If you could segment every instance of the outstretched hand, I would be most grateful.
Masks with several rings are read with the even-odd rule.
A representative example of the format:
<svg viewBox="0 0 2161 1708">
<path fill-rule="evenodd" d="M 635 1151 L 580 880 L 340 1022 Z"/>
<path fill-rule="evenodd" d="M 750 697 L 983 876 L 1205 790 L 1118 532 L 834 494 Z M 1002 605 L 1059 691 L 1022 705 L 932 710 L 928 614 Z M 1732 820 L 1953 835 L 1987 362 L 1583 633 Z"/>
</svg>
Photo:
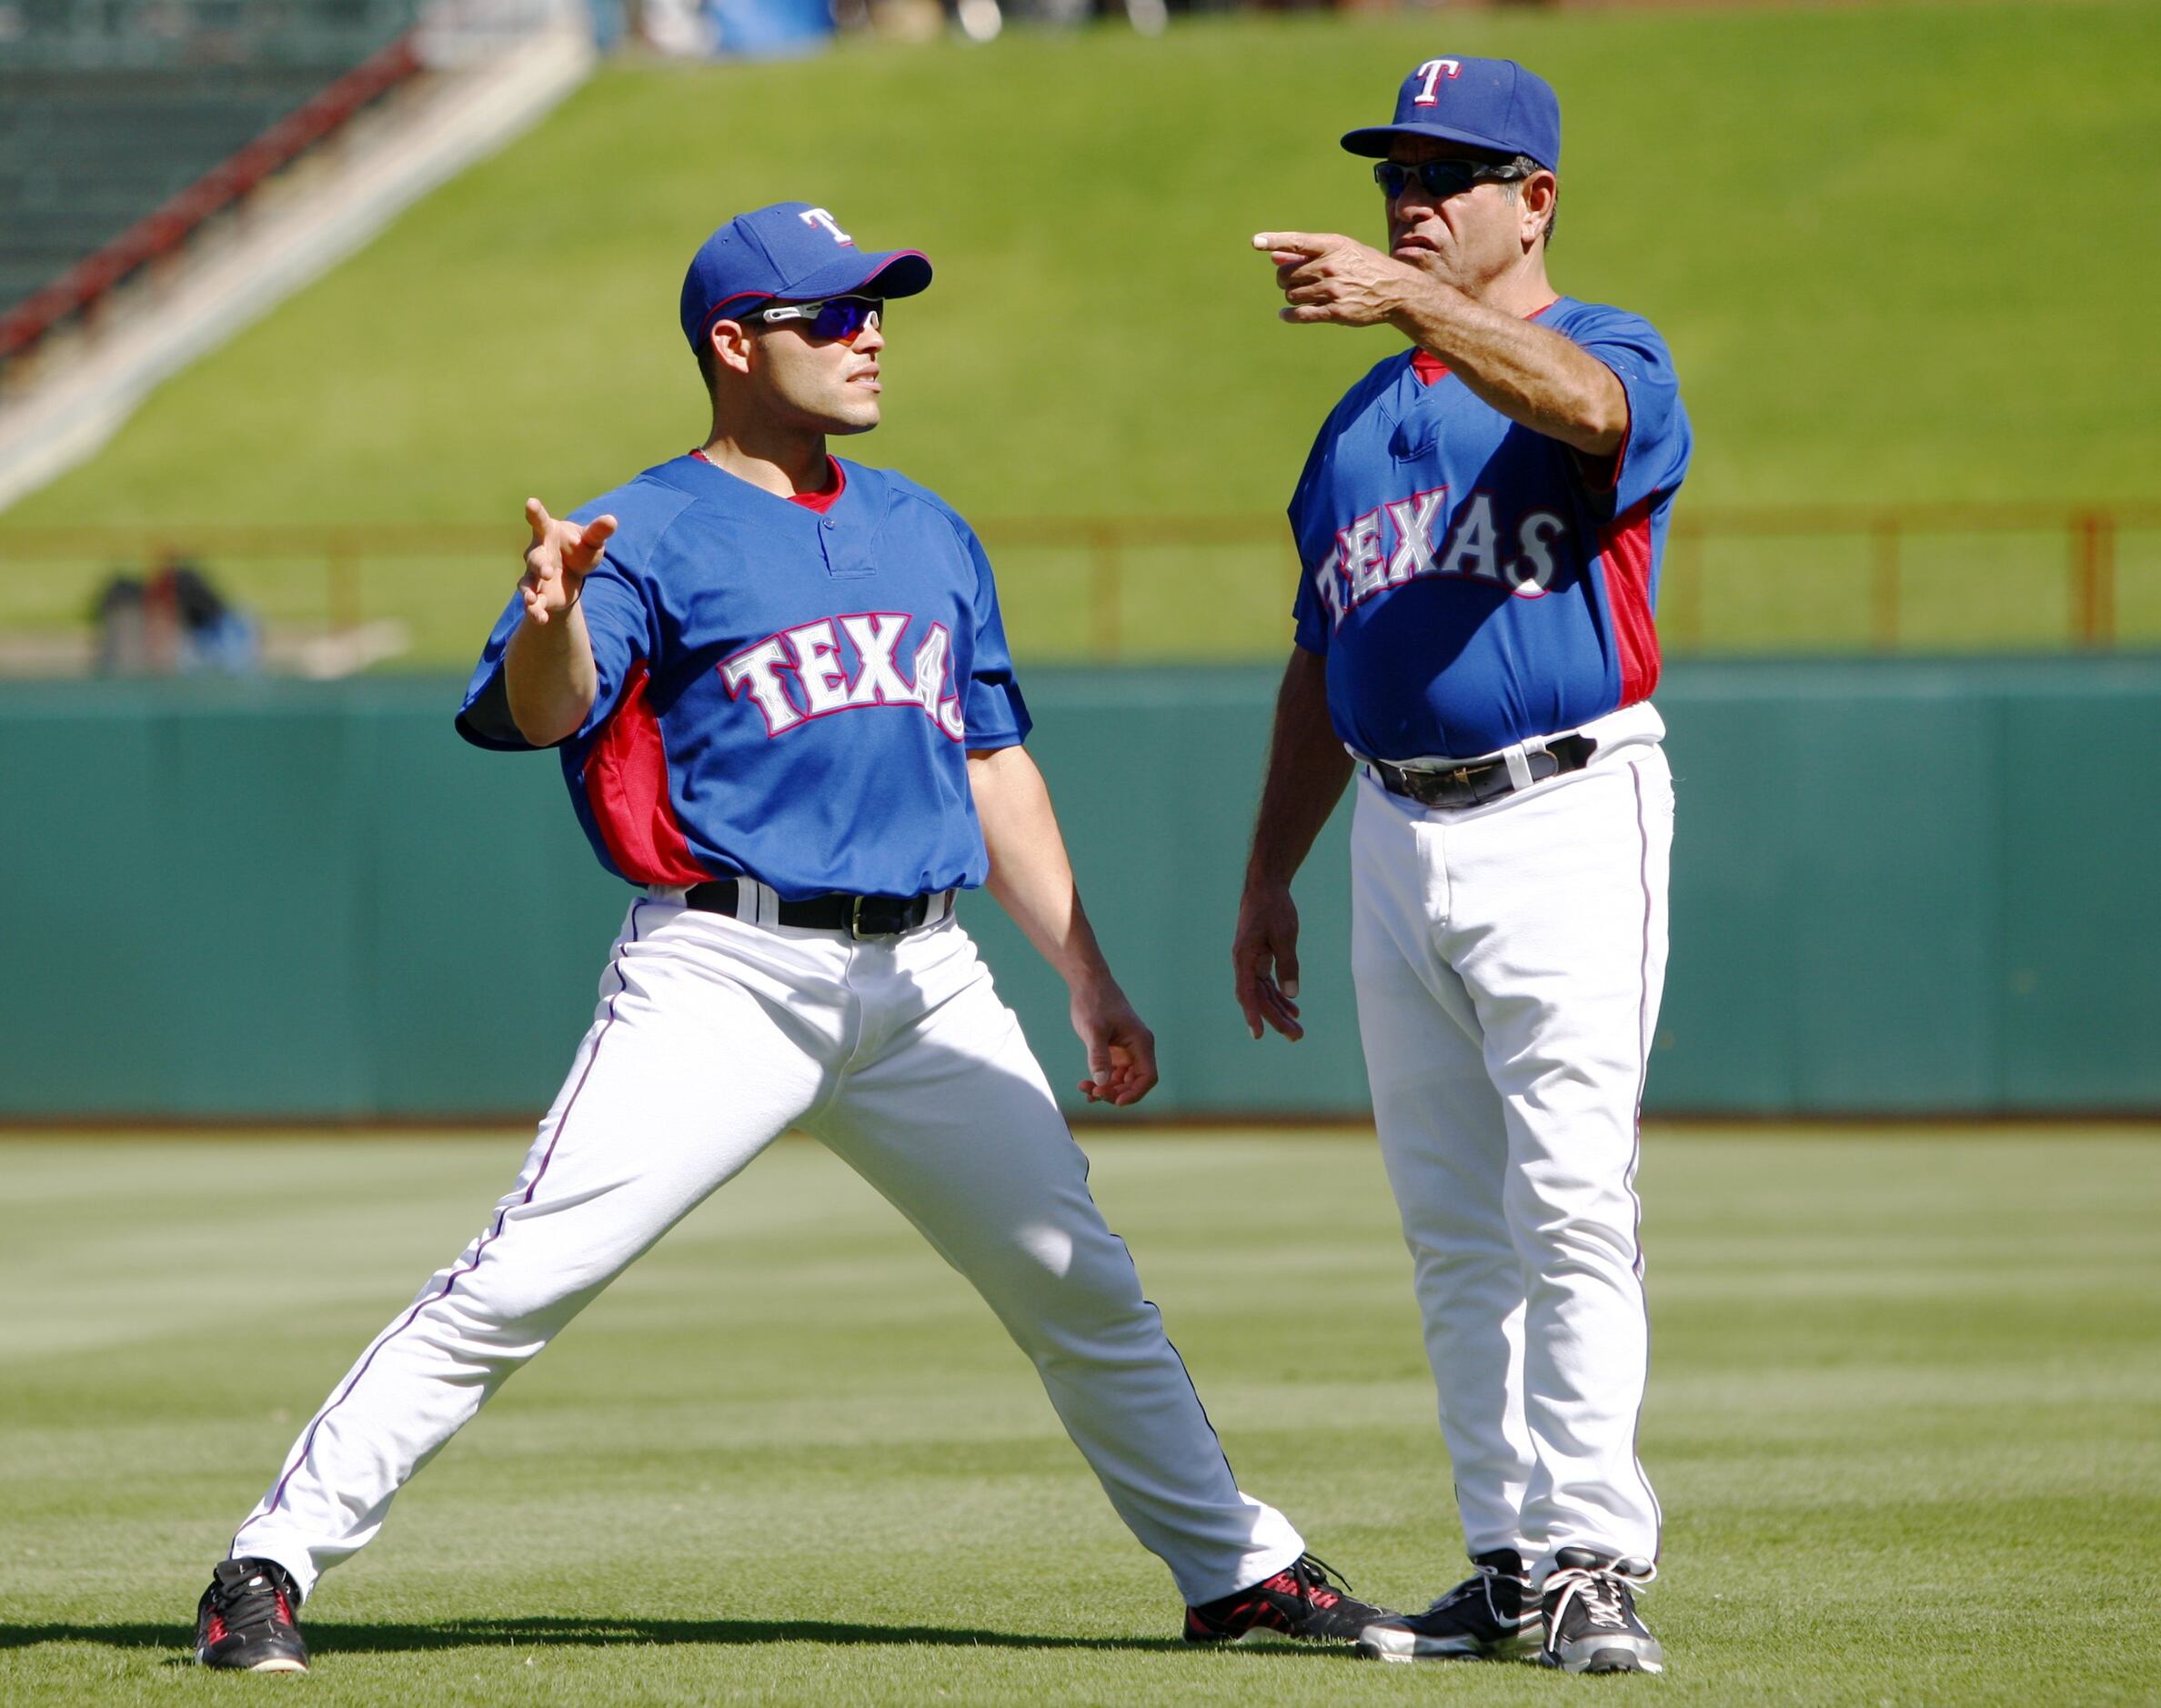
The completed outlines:
<svg viewBox="0 0 2161 1708">
<path fill-rule="evenodd" d="M 1387 322 L 1427 280 L 1417 269 L 1342 235 L 1264 231 L 1252 238 L 1253 248 L 1266 253 L 1276 268 L 1276 281 L 1289 305 L 1279 311 L 1279 318 L 1295 324 L 1330 324 L 1360 327 Z"/>
<path fill-rule="evenodd" d="M 528 499 L 524 509 L 534 538 L 525 556 L 526 572 L 518 583 L 528 619 L 543 627 L 576 602 L 584 578 L 600 559 L 607 541 L 618 528 L 614 516 L 603 516 L 584 526 L 553 517 L 538 497 Z"/>
</svg>

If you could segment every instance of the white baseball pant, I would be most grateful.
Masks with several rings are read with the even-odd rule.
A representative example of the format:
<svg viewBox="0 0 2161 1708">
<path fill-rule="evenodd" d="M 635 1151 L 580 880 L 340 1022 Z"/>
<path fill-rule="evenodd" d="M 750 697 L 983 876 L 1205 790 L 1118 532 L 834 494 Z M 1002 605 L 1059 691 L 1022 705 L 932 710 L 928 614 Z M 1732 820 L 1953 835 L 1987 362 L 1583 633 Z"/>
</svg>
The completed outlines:
<svg viewBox="0 0 2161 1708">
<path fill-rule="evenodd" d="M 951 919 L 898 939 L 852 940 L 838 931 L 764 928 L 650 898 L 634 903 L 604 975 L 596 1019 L 514 1184 L 486 1229 L 369 1346 L 297 1440 L 278 1478 L 233 1540 L 231 1554 L 276 1560 L 307 1594 L 321 1572 L 374 1537 L 395 1494 L 501 1384 L 665 1231 L 792 1125 L 815 1134 L 881 1192 L 982 1295 L 1036 1367 L 1061 1421 L 1134 1535 L 1166 1562 L 1188 1603 L 1209 1602 L 1274 1574 L 1304 1551 L 1285 1517 L 1241 1492 L 1181 1360 L 1087 1188 L 1087 1165 L 1018 1026 L 966 932 Z"/>
<path fill-rule="evenodd" d="M 1579 1544 L 1652 1563 L 1659 1552 L 1660 1510 L 1634 1449 L 1649 1352 L 1635 1180 L 1640 1102 L 1666 963 L 1666 896 L 1674 795 L 1655 712 L 1642 705 L 1588 727 L 1602 747 L 1588 767 L 1469 809 L 1429 809 L 1388 793 L 1362 770 L 1352 834 L 1354 984 L 1381 1146 L 1402 1217 L 1469 1552 L 1515 1549 L 1541 1579 L 1558 1549 Z"/>
</svg>

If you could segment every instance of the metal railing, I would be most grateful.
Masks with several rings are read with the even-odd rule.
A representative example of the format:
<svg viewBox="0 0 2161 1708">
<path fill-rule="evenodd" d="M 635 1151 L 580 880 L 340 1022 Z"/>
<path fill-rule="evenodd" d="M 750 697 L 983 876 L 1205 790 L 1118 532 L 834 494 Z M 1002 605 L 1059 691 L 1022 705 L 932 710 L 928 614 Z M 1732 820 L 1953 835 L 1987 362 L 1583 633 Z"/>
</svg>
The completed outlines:
<svg viewBox="0 0 2161 1708">
<path fill-rule="evenodd" d="M 2107 649 L 2124 640 L 2161 646 L 2161 499 L 2084 504 L 1928 504 L 1864 507 L 1679 507 L 1663 563 L 1659 628 L 1670 653 L 1760 650 L 1891 651 L 1945 645 L 1943 612 L 1995 600 L 1995 627 L 1950 644 Z M 469 651 L 474 617 L 506 599 L 526 538 L 518 524 L 0 527 L 0 629 L 80 628 L 97 576 L 193 558 L 273 620 L 335 632 L 388 617 L 412 622 L 428 661 Z M 1153 656 L 1263 657 L 1282 649 L 1297 569 L 1284 522 L 1276 515 L 988 517 L 979 527 L 1006 587 L 1009 626 L 1024 631 L 1047 602 L 1068 613 L 1028 639 L 1030 654 L 1107 660 Z M 423 606 L 433 602 L 458 638 L 449 650 L 432 645 Z M 1776 603 L 1799 618 L 1734 618 L 1734 600 Z M 2126 540 L 2135 541 L 2136 621 L 2125 628 Z M 39 570 L 73 565 L 41 607 L 26 606 L 22 589 L 55 581 Z M 1984 541 L 1995 550 L 1995 574 L 1971 570 L 1967 559 Z M 1173 584 L 1185 589 L 1184 605 L 1165 601 Z"/>
<path fill-rule="evenodd" d="M 1895 506 L 1676 507 L 1666 548 L 1661 630 L 1683 651 L 1702 641 L 1705 550 L 1715 543 L 1837 538 L 1866 541 L 1868 640 L 1876 650 L 1898 650 L 1907 640 L 1905 577 L 1912 544 L 1933 538 L 2025 536 L 2055 542 L 2034 554 L 2035 571 L 2047 573 L 2052 557 L 2069 598 L 2068 641 L 2080 647 L 2107 648 L 2118 641 L 2118 543 L 2125 532 L 2161 530 L 2161 499 L 2103 504 L 1934 503 Z"/>
</svg>

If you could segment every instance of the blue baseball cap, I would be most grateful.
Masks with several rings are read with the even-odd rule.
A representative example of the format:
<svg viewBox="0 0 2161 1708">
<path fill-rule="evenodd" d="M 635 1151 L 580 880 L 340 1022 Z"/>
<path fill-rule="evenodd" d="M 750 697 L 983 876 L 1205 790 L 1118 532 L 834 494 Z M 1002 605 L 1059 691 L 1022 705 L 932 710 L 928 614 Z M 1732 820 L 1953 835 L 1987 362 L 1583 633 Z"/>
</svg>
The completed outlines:
<svg viewBox="0 0 2161 1708">
<path fill-rule="evenodd" d="M 858 292 L 895 298 L 922 292 L 932 280 L 931 263 L 915 249 L 864 253 L 829 211 L 803 201 L 781 202 L 736 216 L 713 233 L 692 257 L 681 289 L 680 310 L 683 332 L 695 350 L 716 321 L 765 300 L 809 301 Z"/>
<path fill-rule="evenodd" d="M 1561 127 L 1558 96 L 1546 80 L 1513 61 L 1469 57 L 1435 57 L 1422 62 L 1401 85 L 1393 124 L 1354 130 L 1342 137 L 1342 148 L 1358 156 L 1386 157 L 1393 137 L 1427 136 L 1512 156 L 1522 154 L 1557 174 L 1560 162 Z"/>
</svg>

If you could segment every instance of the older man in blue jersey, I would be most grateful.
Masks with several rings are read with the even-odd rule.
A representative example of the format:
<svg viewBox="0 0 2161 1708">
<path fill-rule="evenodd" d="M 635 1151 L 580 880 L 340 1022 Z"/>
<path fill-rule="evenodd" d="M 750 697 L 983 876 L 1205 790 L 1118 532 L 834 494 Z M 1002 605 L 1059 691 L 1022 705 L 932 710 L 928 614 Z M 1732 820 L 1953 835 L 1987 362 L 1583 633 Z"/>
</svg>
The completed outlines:
<svg viewBox="0 0 2161 1708">
<path fill-rule="evenodd" d="M 402 1484 L 619 1271 L 791 1126 L 816 1135 L 880 1191 L 980 1292 L 1036 1367 L 1060 1419 L 1133 1533 L 1167 1563 L 1186 1601 L 1185 1638 L 1217 1643 L 1259 1630 L 1348 1643 L 1384 1614 L 1332 1586 L 1282 1514 L 1241 1492 L 1123 1244 L 1105 1225 L 1042 1072 L 952 909 L 955 891 L 985 885 L 1068 983 L 1091 1100 L 1131 1105 L 1156 1083 L 1152 1039 L 1111 975 L 1082 910 L 1047 790 L 1022 745 L 1031 727 L 1008 651 L 990 562 L 967 523 L 933 494 L 895 473 L 830 457 L 828 437 L 869 430 L 881 417 L 887 303 L 924 290 L 932 269 L 915 251 L 863 252 L 827 209 L 786 202 L 730 220 L 699 249 L 682 286 L 681 324 L 712 395 L 709 438 L 558 522 L 534 500 L 526 573 L 487 642 L 457 721 L 466 738 L 490 749 L 558 748 L 573 805 L 598 860 L 635 891 L 600 984 L 598 1010 L 517 1180 L 480 1233 L 371 1344 L 297 1439 L 280 1474 L 236 1534 L 198 1609 L 197 1656 L 209 1666 L 306 1671 L 295 1611 L 323 1572 L 372 1539 Z"/>
<path fill-rule="evenodd" d="M 1293 876 L 1355 771 L 1352 971 L 1379 1136 L 1410 1251 L 1473 1576 L 1411 1620 L 1374 1626 L 1362 1646 L 1388 1659 L 1535 1657 L 1572 1672 L 1661 1671 L 1663 1658 L 1633 1604 L 1659 1554 L 1660 1511 L 1634 1450 L 1648 1344 L 1634 1184 L 1640 1102 L 1663 973 L 1672 789 L 1650 696 L 1660 671 L 1653 613 L 1660 548 L 1692 441 L 1665 344 L 1642 317 L 1560 295 L 1547 280 L 1561 165 L 1559 103 L 1550 85 L 1513 62 L 1440 56 L 1420 62 L 1402 82 L 1392 122 L 1344 136 L 1344 149 L 1372 159 L 1387 215 L 1385 252 L 1336 234 L 1261 233 L 1292 324 L 1389 327 L 1408 342 L 1357 382 L 1323 424 L 1289 507 L 1303 571 L 1234 946 L 1236 993 L 1252 1033 L 1301 1037 Z"/>
</svg>

